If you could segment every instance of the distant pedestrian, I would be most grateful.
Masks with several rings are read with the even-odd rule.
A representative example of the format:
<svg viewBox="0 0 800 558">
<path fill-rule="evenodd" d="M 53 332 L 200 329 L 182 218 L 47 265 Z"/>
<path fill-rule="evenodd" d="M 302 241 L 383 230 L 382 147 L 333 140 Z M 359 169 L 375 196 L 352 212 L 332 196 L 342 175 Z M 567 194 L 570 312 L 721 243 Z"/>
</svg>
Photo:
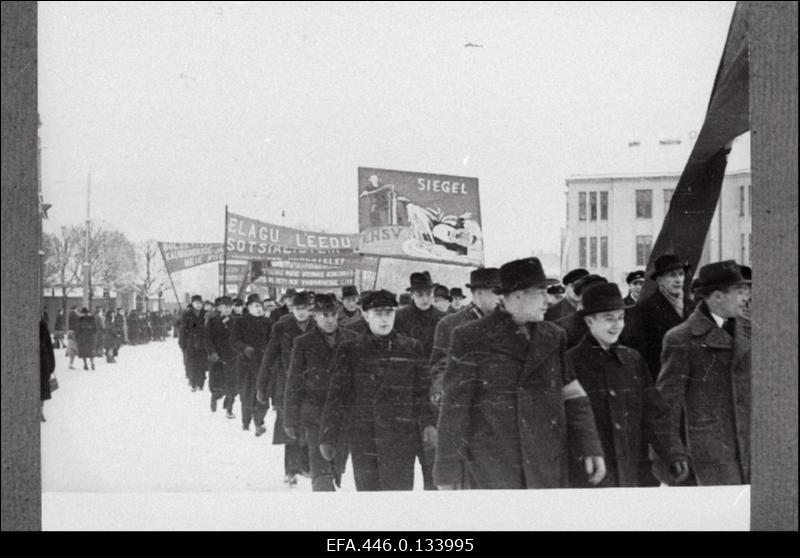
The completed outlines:
<svg viewBox="0 0 800 558">
<path fill-rule="evenodd" d="M 209 362 L 209 388 L 211 392 L 211 398 L 210 407 L 212 412 L 216 412 L 218 400 L 224 397 L 223 404 L 227 418 L 231 419 L 235 418 L 232 411 L 237 389 L 236 366 L 237 355 L 230 342 L 233 323 L 232 312 L 232 299 L 228 296 L 223 296 L 217 299 L 217 314 L 205 322 L 204 340 Z"/>
<path fill-rule="evenodd" d="M 53 343 L 54 349 L 58 349 L 62 348 L 63 342 L 65 336 L 66 330 L 66 321 L 63 309 L 59 309 L 56 316 L 55 321 L 53 335 L 54 341 Z"/>
<path fill-rule="evenodd" d="M 179 339 L 179 345 L 183 353 L 187 378 L 192 392 L 202 391 L 205 381 L 205 373 L 208 366 L 208 362 L 204 342 L 204 314 L 202 297 L 194 295 L 191 300 L 191 307 L 184 312 L 181 319 L 181 335 Z"/>
<path fill-rule="evenodd" d="M 257 381 L 259 373 L 259 367 L 262 363 L 265 348 L 270 338 L 270 321 L 264 315 L 263 305 L 259 293 L 252 293 L 247 298 L 247 312 L 232 321 L 230 339 L 231 346 L 238 356 L 238 372 L 237 385 L 241 406 L 242 430 L 249 430 L 251 421 L 255 424 L 255 436 L 262 436 L 266 431 L 264 420 L 269 407 L 268 402 L 260 402 L 257 397 Z"/>
<path fill-rule="evenodd" d="M 56 366 L 54 349 L 47 323 L 42 316 L 39 323 L 40 359 L 40 422 L 46 421 L 43 411 L 43 407 L 44 401 L 51 398 L 50 380 Z"/>
<path fill-rule="evenodd" d="M 94 360 L 96 352 L 97 332 L 96 318 L 92 316 L 87 308 L 83 307 L 80 312 L 80 316 L 78 320 L 76 333 L 77 335 L 78 355 L 83 361 L 83 369 L 88 371 L 87 358 L 90 362 L 92 371 L 95 369 Z"/>
</svg>

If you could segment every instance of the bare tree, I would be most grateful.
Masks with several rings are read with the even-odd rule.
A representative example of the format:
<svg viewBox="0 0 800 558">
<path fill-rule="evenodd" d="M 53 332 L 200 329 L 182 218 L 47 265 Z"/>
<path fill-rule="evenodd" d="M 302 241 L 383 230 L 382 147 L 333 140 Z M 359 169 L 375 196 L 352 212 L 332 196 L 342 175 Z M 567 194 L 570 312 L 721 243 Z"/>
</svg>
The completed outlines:
<svg viewBox="0 0 800 558">
<path fill-rule="evenodd" d="M 136 286 L 138 291 L 148 299 L 159 292 L 166 290 L 169 283 L 166 269 L 157 244 L 156 240 L 147 240 L 136 245 Z"/>
<path fill-rule="evenodd" d="M 81 283 L 80 266 L 75 267 L 75 258 L 81 247 L 80 241 L 82 232 L 82 228 L 75 226 L 62 226 L 56 234 L 45 233 L 43 237 L 43 250 L 45 254 L 44 287 L 61 287 L 61 308 L 67 314 L 67 299 L 69 295 Z"/>
</svg>

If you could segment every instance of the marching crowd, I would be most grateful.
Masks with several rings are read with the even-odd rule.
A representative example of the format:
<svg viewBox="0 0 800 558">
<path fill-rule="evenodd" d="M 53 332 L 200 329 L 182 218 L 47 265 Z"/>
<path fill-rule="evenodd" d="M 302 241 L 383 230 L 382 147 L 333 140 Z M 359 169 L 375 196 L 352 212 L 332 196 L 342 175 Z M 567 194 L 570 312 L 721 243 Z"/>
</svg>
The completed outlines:
<svg viewBox="0 0 800 558">
<path fill-rule="evenodd" d="M 626 298 L 615 283 L 582 269 L 571 270 L 561 281 L 547 278 L 537 257 L 471 271 L 468 302 L 462 290 L 434 284 L 428 271 L 412 273 L 405 293 L 399 296 L 383 289 L 359 293 L 354 286 L 343 287 L 341 295 L 288 290 L 278 305 L 253 293 L 245 300 L 220 297 L 211 306 L 196 295 L 176 323 L 190 390 L 202 392 L 208 372 L 211 412 L 216 412 L 221 399 L 226 418 L 235 419 L 232 406 L 239 396 L 241 428 L 262 437 L 269 407 L 277 412 L 271 444 L 284 446 L 284 481 L 293 487 L 300 475 L 311 477 L 313 491 L 332 491 L 339 485 L 349 457 L 357 490 L 412 490 L 415 460 L 419 462 L 426 490 L 749 484 L 750 342 L 750 270 L 731 260 L 701 266 L 686 297 L 685 282 L 692 280 L 689 266 L 673 254 L 658 257 L 650 276 L 657 286 L 651 295 L 641 297 L 645 271 L 630 272 Z"/>
</svg>

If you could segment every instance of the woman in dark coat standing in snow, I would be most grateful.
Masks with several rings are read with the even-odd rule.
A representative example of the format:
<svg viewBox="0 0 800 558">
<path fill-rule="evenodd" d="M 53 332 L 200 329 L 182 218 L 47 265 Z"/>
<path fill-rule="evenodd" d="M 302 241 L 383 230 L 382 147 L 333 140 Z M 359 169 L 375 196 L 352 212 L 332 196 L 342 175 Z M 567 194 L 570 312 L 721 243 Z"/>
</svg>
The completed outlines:
<svg viewBox="0 0 800 558">
<path fill-rule="evenodd" d="M 90 314 L 88 309 L 84 308 L 80 310 L 80 315 L 76 329 L 78 349 L 78 357 L 82 359 L 84 363 L 84 370 L 88 370 L 86 359 L 90 360 L 92 370 L 94 370 L 95 341 L 97 332 L 97 327 L 95 317 Z"/>
</svg>

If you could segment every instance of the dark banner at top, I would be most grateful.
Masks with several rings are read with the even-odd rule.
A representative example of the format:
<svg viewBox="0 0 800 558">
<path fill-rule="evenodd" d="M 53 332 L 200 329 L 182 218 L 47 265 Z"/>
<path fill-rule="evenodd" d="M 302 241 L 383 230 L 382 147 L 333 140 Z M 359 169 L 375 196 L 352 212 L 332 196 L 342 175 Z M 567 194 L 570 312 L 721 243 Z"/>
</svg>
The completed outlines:
<svg viewBox="0 0 800 558">
<path fill-rule="evenodd" d="M 483 266 L 483 235 L 481 227 L 478 185 L 478 179 L 474 178 L 369 168 L 358 168 L 359 208 L 359 253 L 380 256 L 438 261 L 444 263 L 478 266 Z"/>
<path fill-rule="evenodd" d="M 158 242 L 158 246 L 161 252 L 166 268 L 169 273 L 174 273 L 189 268 L 212 262 L 223 260 L 224 254 L 224 245 L 221 243 L 184 243 Z"/>
<path fill-rule="evenodd" d="M 275 225 L 228 212 L 227 225 L 227 246 L 229 258 L 253 260 L 282 259 L 288 256 L 314 258 L 324 257 L 331 258 L 354 255 L 358 234 L 334 234 L 308 231 Z"/>
</svg>

